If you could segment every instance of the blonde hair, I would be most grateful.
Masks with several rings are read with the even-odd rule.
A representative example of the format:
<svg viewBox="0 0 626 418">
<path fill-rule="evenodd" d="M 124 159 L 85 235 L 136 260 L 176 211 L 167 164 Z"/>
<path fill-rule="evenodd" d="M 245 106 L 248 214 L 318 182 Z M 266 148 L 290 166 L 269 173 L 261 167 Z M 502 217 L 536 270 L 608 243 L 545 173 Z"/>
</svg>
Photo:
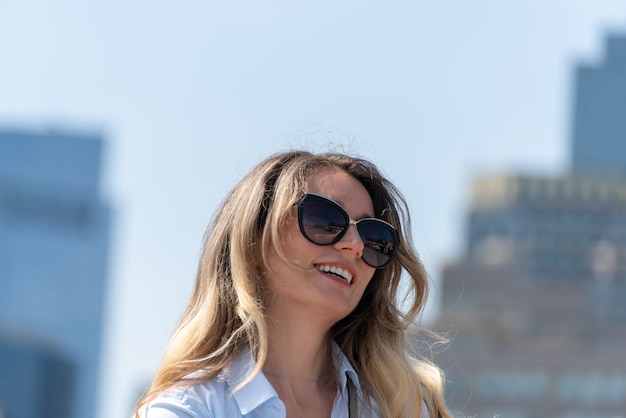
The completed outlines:
<svg viewBox="0 0 626 418">
<path fill-rule="evenodd" d="M 431 417 L 452 417 L 444 402 L 442 376 L 438 368 L 425 359 L 412 358 L 405 350 L 405 333 L 423 307 L 428 291 L 427 274 L 412 246 L 410 236 L 410 218 L 406 203 L 399 191 L 367 160 L 337 153 L 315 154 L 303 151 L 293 151 L 273 155 L 262 162 L 239 182 L 221 205 L 205 235 L 202 252 L 193 293 L 170 341 L 152 384 L 137 405 L 135 417 L 139 417 L 143 407 L 161 393 L 177 386 L 199 383 L 213 378 L 247 346 L 258 363 L 247 382 L 262 368 L 268 353 L 267 326 L 263 303 L 266 290 L 262 271 L 267 262 L 267 249 L 274 246 L 279 255 L 284 254 L 279 244 L 281 226 L 293 213 L 293 204 L 306 189 L 308 181 L 317 170 L 326 167 L 334 167 L 344 170 L 364 185 L 371 198 L 376 216 L 392 224 L 399 230 L 400 244 L 395 256 L 389 265 L 376 271 L 356 309 L 332 327 L 330 333 L 356 370 L 364 393 L 375 399 L 384 417 L 419 417 L 423 399 Z M 408 273 L 408 291 L 404 305 L 409 307 L 403 313 L 399 308 L 400 279 L 403 270 Z"/>
</svg>

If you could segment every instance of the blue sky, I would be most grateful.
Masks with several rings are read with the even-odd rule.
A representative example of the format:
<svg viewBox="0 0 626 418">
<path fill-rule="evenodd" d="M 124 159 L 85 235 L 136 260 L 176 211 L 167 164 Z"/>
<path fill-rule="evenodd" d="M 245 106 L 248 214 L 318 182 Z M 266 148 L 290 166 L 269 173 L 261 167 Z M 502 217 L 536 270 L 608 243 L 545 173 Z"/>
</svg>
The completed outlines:
<svg viewBox="0 0 626 418">
<path fill-rule="evenodd" d="M 330 147 L 357 153 L 372 159 L 405 193 L 413 212 L 415 242 L 435 281 L 441 264 L 455 258 L 461 250 L 463 220 L 472 176 L 485 172 L 520 171 L 559 172 L 567 167 L 574 64 L 595 62 L 602 56 L 603 38 L 609 32 L 626 33 L 626 3 L 615 0 L 575 1 L 570 0 L 498 2 L 494 0 L 424 2 L 420 1 L 345 1 L 187 2 L 98 0 L 88 1 L 0 0 L 0 124 L 7 126 L 65 127 L 103 133 L 107 139 L 103 194 L 116 208 L 100 416 L 125 416 L 138 392 L 149 378 L 192 284 L 202 234 L 217 204 L 238 179 L 267 154 L 290 148 L 325 150 Z"/>
</svg>

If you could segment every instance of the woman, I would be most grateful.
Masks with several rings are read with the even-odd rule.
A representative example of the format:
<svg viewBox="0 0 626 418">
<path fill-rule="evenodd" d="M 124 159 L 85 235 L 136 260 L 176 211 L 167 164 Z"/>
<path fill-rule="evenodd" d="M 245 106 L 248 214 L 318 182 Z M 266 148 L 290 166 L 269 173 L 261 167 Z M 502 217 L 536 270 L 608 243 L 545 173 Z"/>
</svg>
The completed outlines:
<svg viewBox="0 0 626 418">
<path fill-rule="evenodd" d="M 427 276 L 409 241 L 407 206 L 397 189 L 368 161 L 341 154 L 314 154 L 296 151 L 274 155 L 261 163 L 238 184 L 223 203 L 205 237 L 194 292 L 170 342 L 151 387 L 138 404 L 135 416 L 148 418 L 197 417 L 451 417 L 443 401 L 442 379 L 439 370 L 427 361 L 414 359 L 405 353 L 404 333 L 422 309 L 427 295 Z M 399 311 L 397 296 L 403 269 L 410 280 L 410 304 L 407 312 Z"/>
</svg>

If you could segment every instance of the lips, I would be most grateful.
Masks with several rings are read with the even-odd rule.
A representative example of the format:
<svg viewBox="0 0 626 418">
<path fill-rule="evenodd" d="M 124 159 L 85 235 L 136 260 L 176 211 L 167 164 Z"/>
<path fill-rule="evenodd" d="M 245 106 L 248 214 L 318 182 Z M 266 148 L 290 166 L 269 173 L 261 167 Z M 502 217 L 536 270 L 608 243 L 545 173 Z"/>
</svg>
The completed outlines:
<svg viewBox="0 0 626 418">
<path fill-rule="evenodd" d="M 318 270 L 325 273 L 329 273 L 335 275 L 350 284 L 352 283 L 353 276 L 349 271 L 340 267 L 320 264 L 315 266 Z"/>
</svg>

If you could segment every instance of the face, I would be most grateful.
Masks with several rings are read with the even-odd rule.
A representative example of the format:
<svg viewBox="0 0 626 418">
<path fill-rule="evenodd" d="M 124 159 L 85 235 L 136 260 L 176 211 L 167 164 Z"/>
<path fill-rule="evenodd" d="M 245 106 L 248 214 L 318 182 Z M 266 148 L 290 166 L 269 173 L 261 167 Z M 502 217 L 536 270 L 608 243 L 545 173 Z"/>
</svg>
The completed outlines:
<svg viewBox="0 0 626 418">
<path fill-rule="evenodd" d="M 334 244 L 323 246 L 312 243 L 303 236 L 299 228 L 295 205 L 293 215 L 284 225 L 281 242 L 287 257 L 292 263 L 285 262 L 274 253 L 270 254 L 269 263 L 272 271 L 265 272 L 269 289 L 267 304 L 268 313 L 275 318 L 285 317 L 296 318 L 300 316 L 309 323 L 313 320 L 319 321 L 320 325 L 329 327 L 350 313 L 356 306 L 373 276 L 375 269 L 366 264 L 362 259 L 363 244 L 355 225 L 350 225 L 344 236 Z M 316 173 L 310 180 L 306 192 L 318 194 L 333 200 L 341 205 L 353 220 L 375 216 L 371 199 L 367 191 L 359 181 L 344 171 L 336 168 L 324 168 Z"/>
</svg>

